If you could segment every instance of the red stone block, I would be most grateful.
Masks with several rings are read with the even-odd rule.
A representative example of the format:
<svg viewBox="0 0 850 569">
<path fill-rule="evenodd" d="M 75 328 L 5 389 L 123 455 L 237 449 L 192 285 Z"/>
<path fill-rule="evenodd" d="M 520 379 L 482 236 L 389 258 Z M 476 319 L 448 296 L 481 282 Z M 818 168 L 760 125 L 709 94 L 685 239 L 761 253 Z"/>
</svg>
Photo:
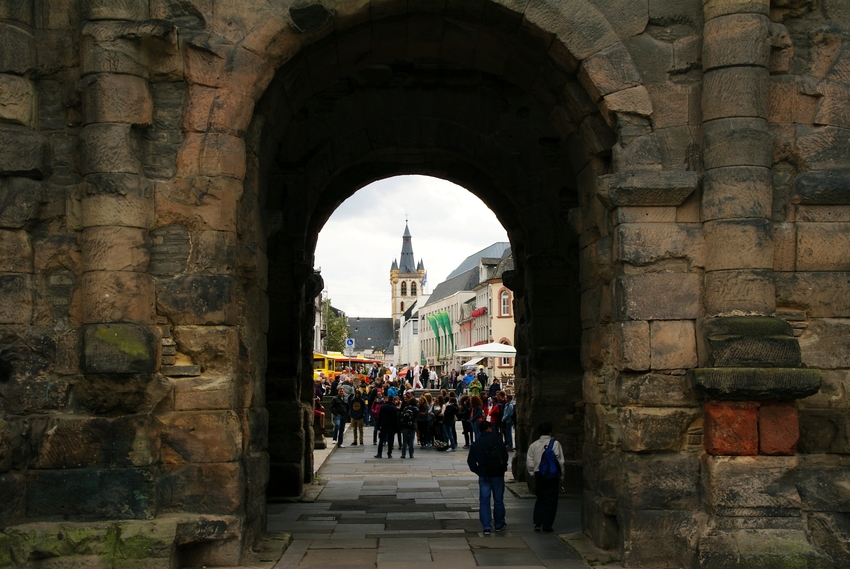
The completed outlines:
<svg viewBox="0 0 850 569">
<path fill-rule="evenodd" d="M 711 402 L 704 404 L 704 441 L 706 452 L 713 455 L 751 456 L 758 454 L 759 445 L 758 428 L 758 405 L 754 403 L 722 402 Z"/>
<path fill-rule="evenodd" d="M 767 455 L 796 455 L 796 446 L 800 435 L 798 414 L 793 402 L 784 403 L 764 403 L 759 409 L 759 442 L 760 454 Z"/>
</svg>

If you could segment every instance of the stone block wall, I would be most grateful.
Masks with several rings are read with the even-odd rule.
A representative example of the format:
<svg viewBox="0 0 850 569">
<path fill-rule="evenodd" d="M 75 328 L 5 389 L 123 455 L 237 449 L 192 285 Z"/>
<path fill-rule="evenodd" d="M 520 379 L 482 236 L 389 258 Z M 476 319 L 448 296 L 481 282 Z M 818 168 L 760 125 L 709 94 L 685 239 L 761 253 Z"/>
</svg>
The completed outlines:
<svg viewBox="0 0 850 569">
<path fill-rule="evenodd" d="M 599 546 L 620 548 L 626 566 L 727 566 L 732 558 L 762 566 L 847 566 L 850 562 L 846 464 L 850 450 L 848 328 L 850 324 L 850 165 L 847 154 L 850 13 L 842 0 L 530 0 L 526 2 L 325 1 L 308 5 L 231 0 L 206 3 L 164 0 L 0 1 L 0 499 L 0 564 L 23 566 L 37 558 L 77 555 L 111 566 L 144 550 L 146 566 L 234 565 L 264 532 L 266 499 L 298 494 L 313 475 L 310 354 L 313 299 L 323 288 L 311 262 L 319 230 L 338 204 L 368 182 L 397 174 L 427 174 L 457 181 L 488 203 L 510 234 L 517 269 L 504 280 L 515 293 L 518 423 L 516 477 L 538 422 L 551 420 L 570 460 L 571 491 L 582 496 L 584 530 Z M 69 532 L 87 537 L 85 552 L 49 537 Z"/>
</svg>

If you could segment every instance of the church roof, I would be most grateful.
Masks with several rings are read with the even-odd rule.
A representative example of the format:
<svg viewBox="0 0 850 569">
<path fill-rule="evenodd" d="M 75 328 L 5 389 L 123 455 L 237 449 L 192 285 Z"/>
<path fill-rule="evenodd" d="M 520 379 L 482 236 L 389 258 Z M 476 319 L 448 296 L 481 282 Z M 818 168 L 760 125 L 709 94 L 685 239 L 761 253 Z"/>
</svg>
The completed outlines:
<svg viewBox="0 0 850 569">
<path fill-rule="evenodd" d="M 403 243 L 398 268 L 400 274 L 414 274 L 417 272 L 412 245 L 412 237 L 406 222 L 403 238 Z"/>
<path fill-rule="evenodd" d="M 397 270 L 398 268 L 398 264 L 396 259 L 394 259 L 391 268 L 391 270 Z"/>
</svg>

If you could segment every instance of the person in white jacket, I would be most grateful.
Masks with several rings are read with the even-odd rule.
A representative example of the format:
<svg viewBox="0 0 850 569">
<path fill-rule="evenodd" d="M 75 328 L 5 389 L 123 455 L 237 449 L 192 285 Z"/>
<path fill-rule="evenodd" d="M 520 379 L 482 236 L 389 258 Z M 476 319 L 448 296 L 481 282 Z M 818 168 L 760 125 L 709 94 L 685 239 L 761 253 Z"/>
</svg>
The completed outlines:
<svg viewBox="0 0 850 569">
<path fill-rule="evenodd" d="M 535 482 L 535 492 L 537 497 L 533 513 L 534 531 L 552 532 L 557 510 L 560 486 L 564 479 L 564 454 L 560 443 L 553 436 L 553 428 L 551 422 L 543 422 L 538 427 L 538 439 L 531 444 L 527 452 L 526 467 L 528 474 L 534 476 Z M 552 448 L 560 467 L 560 476 L 552 480 L 547 480 L 539 473 L 539 469 L 544 450 L 554 440 Z"/>
</svg>

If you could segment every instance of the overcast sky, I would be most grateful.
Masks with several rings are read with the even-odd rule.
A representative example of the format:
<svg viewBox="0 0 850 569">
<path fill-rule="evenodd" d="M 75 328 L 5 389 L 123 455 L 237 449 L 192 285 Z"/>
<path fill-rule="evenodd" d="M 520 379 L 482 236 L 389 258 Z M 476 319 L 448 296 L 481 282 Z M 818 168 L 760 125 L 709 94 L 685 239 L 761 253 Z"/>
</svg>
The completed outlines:
<svg viewBox="0 0 850 569">
<path fill-rule="evenodd" d="M 463 188 L 447 181 L 423 176 L 400 176 L 373 183 L 359 190 L 336 210 L 320 233 L 315 256 L 315 267 L 321 271 L 327 293 L 334 307 L 341 309 L 349 316 L 374 317 L 391 317 L 389 273 L 393 260 L 400 258 L 406 213 L 416 262 L 423 261 L 427 272 L 426 292 L 430 292 L 468 256 L 496 242 L 509 241 L 505 231 L 492 212 L 475 196 Z"/>
</svg>

